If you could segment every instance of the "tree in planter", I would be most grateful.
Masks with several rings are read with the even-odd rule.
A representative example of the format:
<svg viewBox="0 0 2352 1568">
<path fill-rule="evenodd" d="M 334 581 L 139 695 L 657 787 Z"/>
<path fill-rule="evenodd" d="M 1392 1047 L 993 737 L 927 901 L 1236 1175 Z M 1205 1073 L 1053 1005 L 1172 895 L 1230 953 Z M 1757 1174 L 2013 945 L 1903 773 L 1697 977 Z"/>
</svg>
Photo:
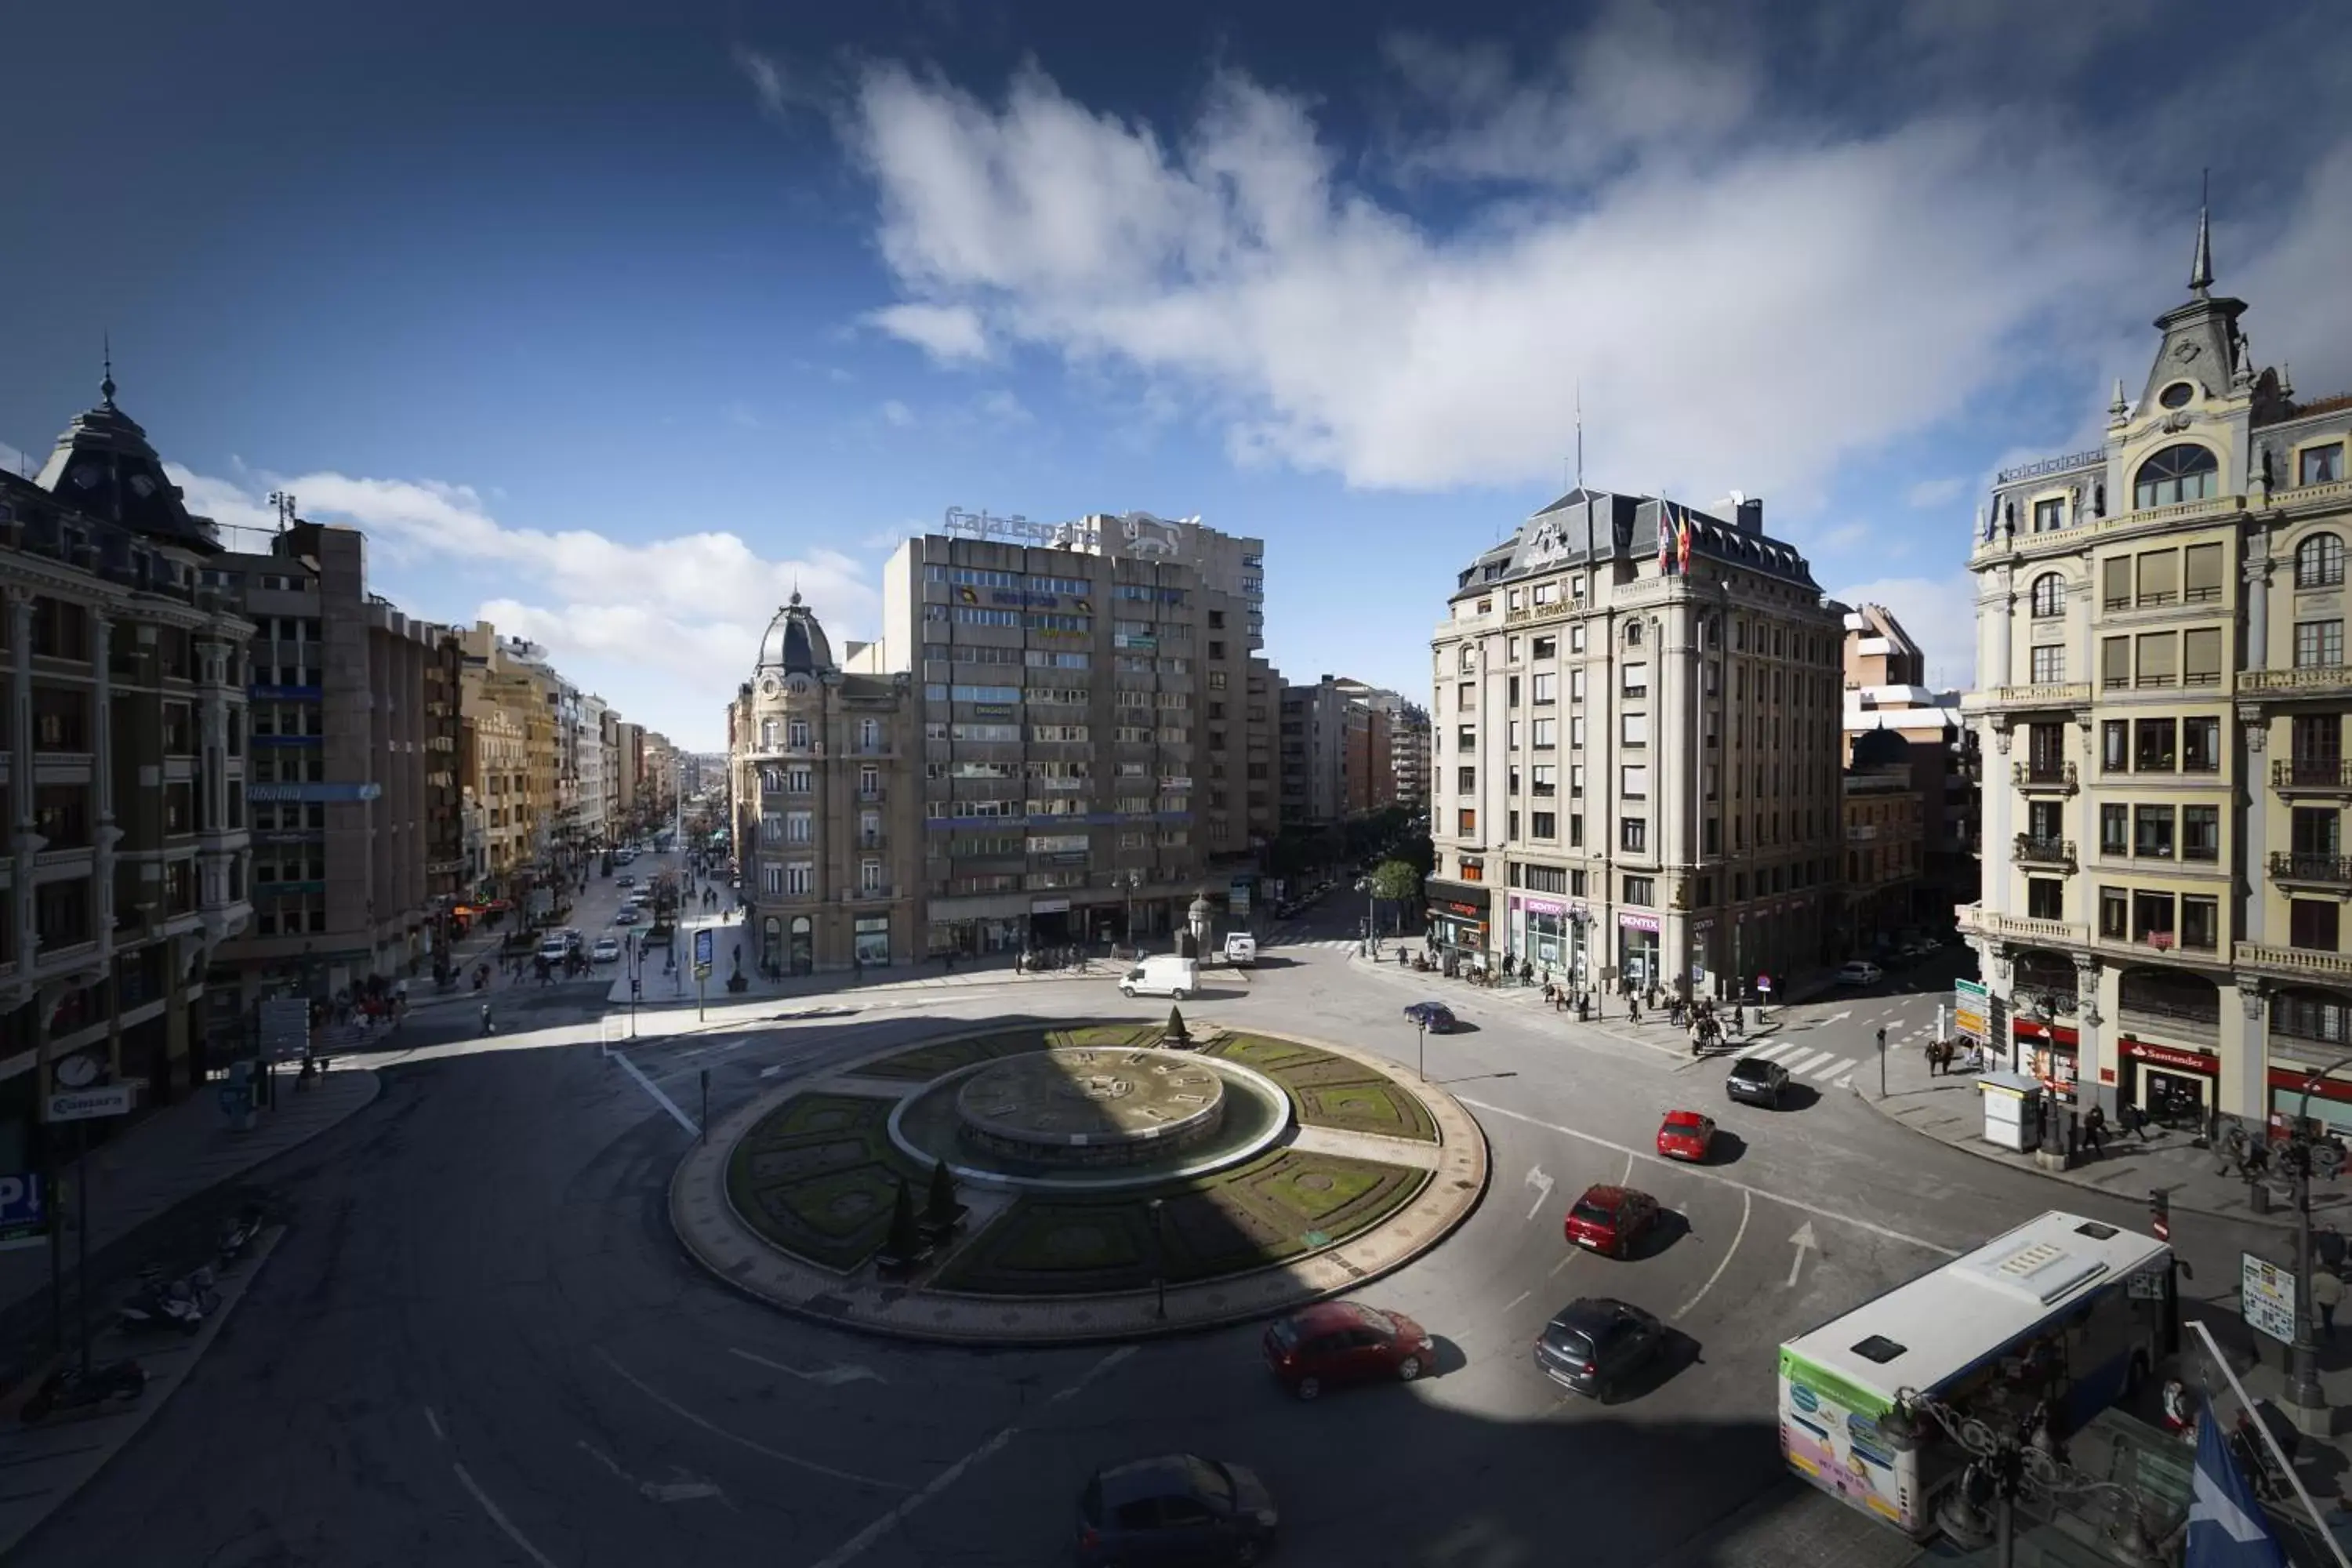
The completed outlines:
<svg viewBox="0 0 2352 1568">
<path fill-rule="evenodd" d="M 1172 1047 L 1181 1048 L 1190 1044 L 1189 1033 L 1179 1006 L 1172 1005 L 1164 1034 L 1165 1040 Z"/>
<path fill-rule="evenodd" d="M 952 1175 L 944 1161 L 936 1161 L 930 1174 L 928 1197 L 923 1220 L 924 1226 L 935 1233 L 943 1233 L 953 1229 L 964 1213 L 964 1206 L 957 1201 Z"/>
<path fill-rule="evenodd" d="M 897 1182 L 890 1224 L 881 1255 L 885 1262 L 905 1262 L 916 1259 L 925 1251 L 925 1246 L 919 1226 L 910 1189 L 904 1180 Z"/>
</svg>

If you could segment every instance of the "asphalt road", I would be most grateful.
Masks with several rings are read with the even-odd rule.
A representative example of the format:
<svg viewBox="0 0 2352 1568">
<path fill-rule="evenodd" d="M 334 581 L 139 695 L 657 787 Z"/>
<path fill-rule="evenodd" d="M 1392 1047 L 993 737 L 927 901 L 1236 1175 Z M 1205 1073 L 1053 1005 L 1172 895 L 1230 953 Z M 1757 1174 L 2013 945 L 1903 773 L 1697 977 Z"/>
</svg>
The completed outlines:
<svg viewBox="0 0 2352 1568">
<path fill-rule="evenodd" d="M 713 1115 L 796 1070 L 961 1021 L 1031 1015 L 1159 1016 L 1099 978 L 856 994 L 842 1016 L 642 1039 L 629 1058 L 680 1111 L 676 1116 L 599 1048 L 601 1004 L 562 987 L 518 1000 L 496 1040 L 474 1040 L 470 1007 L 412 1020 L 376 1106 L 266 1173 L 290 1199 L 294 1225 L 247 1300 L 176 1398 L 104 1475 L 25 1545 L 21 1563 L 199 1563 L 216 1568 L 318 1564 L 782 1564 L 788 1568 L 1036 1568 L 1067 1560 L 1075 1492 L 1095 1466 L 1183 1448 L 1257 1466 L 1285 1510 L 1284 1562 L 1431 1568 L 1530 1568 L 1538 1563 L 1898 1563 L 1904 1544 L 1786 1479 L 1770 1425 L 1775 1344 L 2006 1226 L 2061 1205 L 2139 1226 L 2145 1212 L 1929 1144 L 1835 1089 L 1779 1114 L 1727 1104 L 1720 1061 L 1693 1065 L 1667 1030 L 1628 1043 L 1444 984 L 1471 1030 L 1428 1041 L 1430 1070 L 1474 1106 L 1493 1143 L 1495 1184 L 1480 1214 L 1431 1257 L 1364 1293 L 1421 1319 L 1443 1342 L 1439 1376 L 1292 1403 L 1265 1377 L 1252 1328 L 1130 1347 L 1004 1352 L 908 1347 L 824 1330 L 740 1298 L 686 1261 L 667 1228 L 664 1197 L 709 1069 Z M 1398 1014 L 1415 988 L 1354 972 L 1333 948 L 1349 916 L 1336 907 L 1299 921 L 1255 975 L 1187 1005 L 1187 1014 L 1348 1040 L 1412 1060 L 1416 1040 Z M 1552 1310 L 1584 1293 L 1621 1294 L 1670 1319 L 1685 1342 L 1673 1369 L 1608 1409 L 1565 1394 L 1533 1371 L 1528 1347 Z M 1677 1216 L 1650 1257 L 1617 1263 L 1566 1249 L 1559 1220 L 1583 1184 L 1631 1179 Z M 1664 1166 L 1648 1152 L 1661 1111 L 1685 1103 L 1717 1116 L 1733 1156 L 1706 1170 Z M 1781 1016 L 1860 1059 L 1882 1003 L 1837 1000 Z M 2203 1281 L 2228 1280 L 2242 1236 L 2200 1222 L 2178 1237 Z M 692 1009 L 640 1018 L 641 1032 L 692 1021 Z"/>
</svg>

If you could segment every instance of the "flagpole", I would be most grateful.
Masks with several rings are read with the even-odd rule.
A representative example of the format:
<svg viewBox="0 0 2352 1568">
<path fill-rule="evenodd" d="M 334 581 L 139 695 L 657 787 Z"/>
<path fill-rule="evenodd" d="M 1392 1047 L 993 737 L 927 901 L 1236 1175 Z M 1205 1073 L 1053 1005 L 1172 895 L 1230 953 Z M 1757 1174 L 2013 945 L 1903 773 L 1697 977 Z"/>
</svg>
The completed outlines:
<svg viewBox="0 0 2352 1568">
<path fill-rule="evenodd" d="M 2339 1568 L 2352 1568 L 2352 1560 L 2326 1524 L 2316 1505 L 2266 1422 L 2256 1416 L 2252 1423 L 2279 1469 L 2291 1485 L 2320 1540 L 2326 1542 Z M 2257 1405 L 2237 1376 L 2205 1322 L 2189 1319 L 2183 1326 L 2194 1331 L 2204 1343 L 2209 1365 L 2221 1373 L 2242 1407 L 2251 1414 Z"/>
</svg>

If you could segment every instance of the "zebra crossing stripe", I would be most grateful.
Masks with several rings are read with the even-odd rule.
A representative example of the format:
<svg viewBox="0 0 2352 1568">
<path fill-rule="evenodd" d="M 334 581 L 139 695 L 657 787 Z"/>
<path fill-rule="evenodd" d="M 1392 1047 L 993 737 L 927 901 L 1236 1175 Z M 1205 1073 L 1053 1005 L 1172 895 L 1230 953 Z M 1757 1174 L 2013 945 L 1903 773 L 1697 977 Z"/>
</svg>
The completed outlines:
<svg viewBox="0 0 2352 1568">
<path fill-rule="evenodd" d="M 1826 1059 L 1832 1059 L 1831 1053 L 1808 1050 L 1800 1057 L 1793 1056 L 1783 1060 L 1780 1065 L 1788 1068 L 1792 1076 L 1803 1076 Z"/>
<path fill-rule="evenodd" d="M 1825 1079 L 1831 1074 L 1850 1069 L 1855 1065 L 1852 1058 L 1833 1058 L 1825 1063 L 1807 1072 L 1806 1076 L 1818 1079 Z"/>
<path fill-rule="evenodd" d="M 1792 1040 L 1779 1041 L 1746 1054 L 1766 1059 L 1770 1059 L 1793 1048 L 1797 1043 Z"/>
</svg>

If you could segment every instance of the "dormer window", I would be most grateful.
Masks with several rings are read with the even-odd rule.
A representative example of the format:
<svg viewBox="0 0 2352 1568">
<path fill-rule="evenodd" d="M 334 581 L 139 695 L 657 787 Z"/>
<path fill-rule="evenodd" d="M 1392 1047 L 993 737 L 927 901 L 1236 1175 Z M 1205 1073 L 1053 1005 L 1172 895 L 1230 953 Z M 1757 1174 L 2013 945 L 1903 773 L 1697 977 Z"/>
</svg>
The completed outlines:
<svg viewBox="0 0 2352 1568">
<path fill-rule="evenodd" d="M 2200 445 L 2182 444 L 2162 449 L 2141 465 L 2135 478 L 2134 505 L 2138 510 L 2210 499 L 2218 490 L 2218 462 L 2211 450 Z"/>
<path fill-rule="evenodd" d="M 2167 385 L 2159 395 L 2158 401 L 2163 407 L 2176 410 L 2184 407 L 2192 398 L 2195 389 L 2191 382 L 2180 381 Z"/>
<path fill-rule="evenodd" d="M 2032 509 L 2032 531 L 2037 533 L 2060 531 L 2064 525 L 2064 501 L 2057 497 L 2034 501 Z"/>
</svg>

